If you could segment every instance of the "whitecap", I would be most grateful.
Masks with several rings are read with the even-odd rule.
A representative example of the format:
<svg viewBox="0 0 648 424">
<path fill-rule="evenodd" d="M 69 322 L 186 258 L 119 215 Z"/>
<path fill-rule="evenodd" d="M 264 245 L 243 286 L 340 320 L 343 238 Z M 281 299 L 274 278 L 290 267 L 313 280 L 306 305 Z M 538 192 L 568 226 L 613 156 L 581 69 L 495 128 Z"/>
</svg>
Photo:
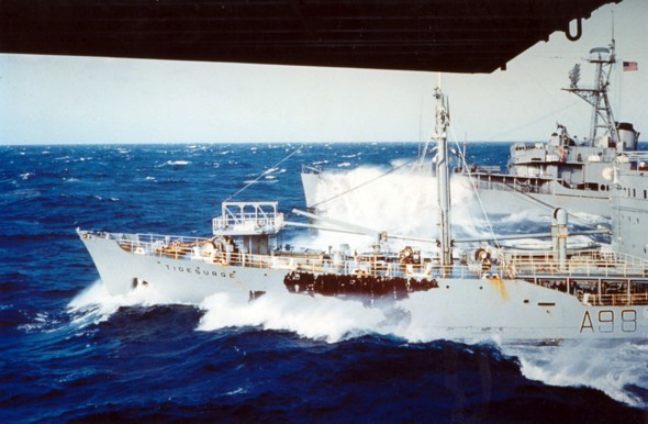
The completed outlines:
<svg viewBox="0 0 648 424">
<path fill-rule="evenodd" d="M 169 160 L 165 162 L 166 165 L 173 166 L 185 166 L 191 163 L 190 161 L 184 160 Z"/>
</svg>

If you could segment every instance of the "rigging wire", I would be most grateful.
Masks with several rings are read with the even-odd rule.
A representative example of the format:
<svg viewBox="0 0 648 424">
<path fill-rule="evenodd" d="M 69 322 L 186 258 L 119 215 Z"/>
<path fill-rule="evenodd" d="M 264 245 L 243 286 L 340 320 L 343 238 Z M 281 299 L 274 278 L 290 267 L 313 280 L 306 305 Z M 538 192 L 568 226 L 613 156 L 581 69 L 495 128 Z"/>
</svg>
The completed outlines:
<svg viewBox="0 0 648 424">
<path fill-rule="evenodd" d="M 483 141 L 492 141 L 501 136 L 518 130 L 523 129 L 531 125 L 538 123 L 547 118 L 553 115 L 563 111 L 567 110 L 580 103 L 577 99 L 576 101 L 540 116 L 515 127 L 510 128 L 495 134 L 488 137 Z"/>
<path fill-rule="evenodd" d="M 228 201 L 232 199 L 260 180 L 263 177 L 269 174 L 273 170 L 283 163 L 285 161 L 300 151 L 305 146 L 302 144 L 289 154 L 273 165 L 269 169 L 265 170 L 254 179 L 246 184 L 246 185 L 224 200 Z"/>
<path fill-rule="evenodd" d="M 496 236 L 494 229 L 483 204 L 481 197 L 477 188 L 466 159 L 460 147 L 456 137 L 451 127 L 450 129 L 450 133 L 453 140 L 457 148 L 457 154 L 462 162 L 462 167 L 466 170 L 471 187 L 476 196 L 482 213 L 487 224 L 489 230 L 493 238 L 494 243 L 497 247 L 501 246 Z"/>
</svg>

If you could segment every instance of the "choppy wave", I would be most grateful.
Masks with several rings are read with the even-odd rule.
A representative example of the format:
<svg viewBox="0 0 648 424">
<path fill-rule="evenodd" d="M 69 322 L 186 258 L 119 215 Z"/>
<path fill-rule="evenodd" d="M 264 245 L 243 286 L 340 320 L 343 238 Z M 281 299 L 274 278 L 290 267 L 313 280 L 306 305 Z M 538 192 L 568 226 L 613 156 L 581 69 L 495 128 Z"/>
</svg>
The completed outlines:
<svg viewBox="0 0 648 424">
<path fill-rule="evenodd" d="M 623 341 L 607 340 L 571 341 L 567 340 L 556 346 L 504 346 L 503 351 L 520 359 L 522 373 L 528 378 L 540 381 L 546 384 L 560 386 L 582 386 L 595 388 L 604 392 L 614 399 L 638 407 L 648 409 L 648 341 Z"/>
</svg>

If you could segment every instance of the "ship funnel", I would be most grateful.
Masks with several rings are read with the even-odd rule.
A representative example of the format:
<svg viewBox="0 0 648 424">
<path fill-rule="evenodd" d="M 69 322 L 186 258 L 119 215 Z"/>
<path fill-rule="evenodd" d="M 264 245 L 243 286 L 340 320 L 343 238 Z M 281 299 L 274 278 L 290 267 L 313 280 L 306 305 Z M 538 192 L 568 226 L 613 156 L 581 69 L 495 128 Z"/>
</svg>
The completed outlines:
<svg viewBox="0 0 648 424">
<path fill-rule="evenodd" d="M 637 150 L 638 144 L 639 132 L 636 131 L 631 123 L 622 122 L 618 124 L 617 129 L 619 140 L 619 146 L 616 147 L 626 151 L 632 151 Z"/>
</svg>

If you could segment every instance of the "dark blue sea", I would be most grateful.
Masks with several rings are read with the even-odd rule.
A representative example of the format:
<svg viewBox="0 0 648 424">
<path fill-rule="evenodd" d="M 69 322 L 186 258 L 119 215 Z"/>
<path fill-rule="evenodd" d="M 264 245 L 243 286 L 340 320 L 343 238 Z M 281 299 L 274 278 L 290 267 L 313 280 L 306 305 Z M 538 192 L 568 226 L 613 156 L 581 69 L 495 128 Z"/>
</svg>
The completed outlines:
<svg viewBox="0 0 648 424">
<path fill-rule="evenodd" d="M 209 235 L 211 218 L 219 214 L 221 202 L 248 184 L 237 200 L 278 200 L 282 211 L 305 207 L 299 175 L 302 165 L 319 165 L 347 173 L 360 166 L 389 168 L 390 162 L 416 157 L 420 146 L 414 143 L 368 144 L 306 144 L 287 160 L 281 161 L 300 147 L 296 144 L 32 146 L 0 146 L 0 422 L 370 422 L 582 422 L 648 423 L 648 342 L 570 344 L 555 346 L 502 346 L 497 340 L 472 343 L 418 338 L 372 330 L 362 309 L 335 320 L 341 311 L 295 310 L 279 306 L 271 311 L 221 310 L 211 304 L 183 305 L 149 299 L 128 299 L 106 294 L 90 257 L 75 233 L 75 227 L 118 232 Z M 468 157 L 477 163 L 506 165 L 509 144 L 468 144 Z M 500 222 L 523 230 L 535 224 L 528 216 Z M 287 238 L 300 236 L 296 230 L 290 230 Z"/>
</svg>

